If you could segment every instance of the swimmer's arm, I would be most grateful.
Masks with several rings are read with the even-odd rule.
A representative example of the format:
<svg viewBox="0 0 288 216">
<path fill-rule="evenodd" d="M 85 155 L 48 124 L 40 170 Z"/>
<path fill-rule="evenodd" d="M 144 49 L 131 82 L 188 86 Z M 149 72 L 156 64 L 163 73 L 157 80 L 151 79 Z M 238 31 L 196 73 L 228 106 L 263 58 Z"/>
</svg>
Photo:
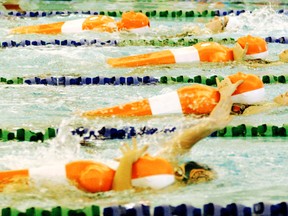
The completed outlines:
<svg viewBox="0 0 288 216">
<path fill-rule="evenodd" d="M 112 188 L 113 190 L 118 191 L 127 190 L 132 188 L 131 180 L 132 170 L 132 166 L 133 162 L 127 158 L 124 157 L 120 159 L 119 167 L 117 169 L 114 178 Z"/>
<path fill-rule="evenodd" d="M 131 148 L 126 142 L 120 149 L 121 150 L 123 155 L 121 159 L 120 160 L 119 165 L 117 169 L 113 180 L 112 189 L 116 191 L 121 191 L 125 190 L 132 189 L 131 178 L 132 180 L 132 167 L 133 163 L 137 161 L 143 154 L 147 149 L 148 147 L 147 145 L 139 149 L 138 149 L 136 141 L 136 139 L 132 139 L 133 145 Z"/>
<path fill-rule="evenodd" d="M 271 103 L 261 104 L 247 107 L 244 111 L 242 115 L 249 115 L 256 114 L 260 113 L 265 112 L 272 109 L 277 107 L 281 105 L 278 104 L 273 102 Z"/>
<path fill-rule="evenodd" d="M 231 95 L 235 90 L 243 81 L 241 80 L 233 84 L 231 82 L 229 78 L 226 78 L 220 83 L 217 78 L 217 83 L 220 94 L 220 100 L 208 117 L 204 119 L 202 119 L 200 123 L 190 128 L 187 128 L 172 140 L 172 144 L 170 145 L 170 149 L 166 149 L 167 153 L 175 156 L 186 152 L 190 150 L 197 142 L 204 138 L 208 136 L 215 131 L 219 130 L 226 126 L 231 120 L 230 112 L 232 105 L 232 100 Z M 162 151 L 161 154 L 166 153 Z"/>
</svg>

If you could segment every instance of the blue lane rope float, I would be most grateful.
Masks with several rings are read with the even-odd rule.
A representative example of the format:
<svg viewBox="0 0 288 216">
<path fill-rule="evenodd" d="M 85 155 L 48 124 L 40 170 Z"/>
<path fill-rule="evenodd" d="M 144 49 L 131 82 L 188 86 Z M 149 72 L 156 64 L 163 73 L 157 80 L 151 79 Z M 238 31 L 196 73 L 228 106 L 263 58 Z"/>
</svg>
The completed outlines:
<svg viewBox="0 0 288 216">
<path fill-rule="evenodd" d="M 118 42 L 116 41 L 118 40 L 111 40 L 103 41 L 95 39 L 90 40 L 84 39 L 80 39 L 79 41 L 66 39 L 62 40 L 57 39 L 53 39 L 53 40 L 46 41 L 40 40 L 23 40 L 19 42 L 13 41 L 14 40 L 5 41 L 1 42 L 1 47 L 4 48 L 20 47 L 35 46 L 46 46 L 50 45 L 65 46 L 71 46 L 75 47 L 82 46 L 108 46 L 116 46 Z"/>
<path fill-rule="evenodd" d="M 148 17 L 153 18 L 183 18 L 200 17 L 204 17 L 225 16 L 231 14 L 239 15 L 246 12 L 253 12 L 251 11 L 245 10 L 205 10 L 201 11 L 189 10 L 150 10 L 152 11 L 137 10 L 137 12 L 143 12 Z M 85 15 L 105 15 L 113 17 L 121 17 L 124 11 L 93 11 L 87 10 L 89 11 L 26 11 L 22 12 L 16 11 L 0 11 L 0 15 L 5 16 L 28 17 L 42 17 L 61 16 L 78 15 L 76 14 Z M 282 14 L 288 14 L 288 11 L 284 9 L 280 9 L 275 12 Z"/>
<path fill-rule="evenodd" d="M 122 139 L 130 139 L 136 136 L 151 135 L 159 133 L 173 133 L 178 129 L 175 127 L 161 129 L 145 126 L 137 128 L 131 126 L 121 127 L 123 128 L 105 127 L 105 126 L 99 129 L 91 129 L 83 127 L 79 127 L 71 131 L 71 134 L 83 138 L 84 141 L 95 140 Z M 210 135 L 212 137 L 279 137 L 284 137 L 288 136 L 288 124 L 284 124 L 281 126 L 272 125 L 268 124 L 263 124 L 258 126 L 254 126 L 242 124 L 237 126 L 228 126 L 221 130 L 215 132 Z M 39 131 L 35 132 L 28 129 L 20 128 L 15 131 L 11 131 L 4 129 L 0 129 L 0 140 L 4 142 L 14 140 L 20 141 L 37 142 L 42 142 L 46 140 L 51 139 L 57 136 L 58 129 L 52 128 L 48 128 L 43 132 Z"/>
<path fill-rule="evenodd" d="M 11 216 L 24 215 L 29 216 L 42 215 L 65 216 L 101 216 L 99 215 L 108 216 L 181 216 L 198 216 L 207 215 L 211 216 L 228 215 L 240 215 L 244 216 L 261 215 L 270 216 L 287 215 L 288 202 L 284 201 L 275 204 L 267 203 L 261 201 L 256 203 L 255 203 L 250 206 L 232 202 L 226 205 L 219 205 L 215 203 L 206 203 L 201 207 L 197 207 L 191 204 L 184 203 L 177 205 L 167 204 L 159 205 L 152 207 L 148 205 L 138 204 L 133 205 L 133 207 L 129 207 L 121 205 L 117 205 L 102 207 L 95 205 L 85 207 L 81 209 L 72 209 L 60 206 L 54 207 L 50 210 L 37 207 L 32 207 L 22 211 L 12 207 L 2 208 L 0 211 L 2 216 Z"/>
<path fill-rule="evenodd" d="M 134 127 L 124 127 L 120 129 L 108 127 L 103 127 L 99 130 L 88 129 L 86 128 L 80 127 L 73 131 L 72 132 L 73 135 L 77 135 L 81 137 L 85 140 L 122 139 L 128 139 L 134 136 L 152 135 L 158 133 L 172 133 L 176 131 L 176 127 L 160 129 L 145 126 L 137 129 Z M 237 126 L 228 126 L 221 130 L 215 132 L 210 135 L 212 137 L 260 137 L 258 136 L 265 137 L 286 137 L 288 134 L 288 124 L 283 124 L 282 126 L 278 126 L 266 124 L 264 124 L 257 126 L 253 126 L 242 124 Z"/>
<path fill-rule="evenodd" d="M 146 39 L 132 40 L 116 40 L 111 39 L 109 40 L 103 41 L 96 39 L 89 40 L 87 39 L 80 39 L 79 41 L 75 40 L 65 39 L 61 40 L 59 39 L 55 39 L 47 41 L 41 40 L 31 40 L 25 39 L 18 42 L 11 40 L 1 42 L 1 48 L 7 48 L 23 47 L 34 46 L 34 47 L 41 46 L 67 46 L 71 47 L 88 46 L 94 46 L 98 47 L 109 46 L 116 46 L 120 47 L 127 46 L 168 46 L 172 47 L 181 46 L 191 46 L 200 42 L 213 41 L 218 42 L 222 44 L 226 44 L 235 43 L 236 39 L 232 38 L 220 38 L 222 39 L 212 37 L 205 39 L 187 37 L 185 38 L 180 38 L 164 39 L 162 40 L 158 39 L 144 40 Z M 278 38 L 271 36 L 267 36 L 269 37 L 264 38 L 266 42 L 271 43 L 288 44 L 288 37 L 283 36 Z"/>
<path fill-rule="evenodd" d="M 218 75 L 213 75 L 209 77 L 201 75 L 197 75 L 192 77 L 180 75 L 181 76 L 160 76 L 162 77 L 145 76 L 141 77 L 137 76 L 130 76 L 126 77 L 122 76 L 116 77 L 117 76 L 109 77 L 100 76 L 90 77 L 74 77 L 70 76 L 50 77 L 43 78 L 37 77 L 28 78 L 18 77 L 8 79 L 0 76 L 0 84 L 5 84 L 9 85 L 13 84 L 26 85 L 45 85 L 62 86 L 66 86 L 97 85 L 125 85 L 129 86 L 144 85 L 168 84 L 189 83 L 198 83 L 210 86 L 216 86 L 216 78 L 223 79 L 223 77 Z M 288 75 L 261 75 L 260 78 L 264 84 L 284 84 L 288 83 Z"/>
</svg>

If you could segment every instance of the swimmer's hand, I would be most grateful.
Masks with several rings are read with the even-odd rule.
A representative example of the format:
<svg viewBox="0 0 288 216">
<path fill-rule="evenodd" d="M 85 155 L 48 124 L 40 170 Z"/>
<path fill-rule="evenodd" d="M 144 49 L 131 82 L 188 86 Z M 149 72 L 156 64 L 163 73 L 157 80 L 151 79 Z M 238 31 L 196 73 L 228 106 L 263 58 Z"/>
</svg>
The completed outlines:
<svg viewBox="0 0 288 216">
<path fill-rule="evenodd" d="M 246 44 L 244 48 L 244 49 L 241 47 L 239 43 L 236 43 L 234 47 L 233 46 L 233 51 L 234 61 L 243 61 L 246 54 L 247 52 L 248 46 L 247 42 Z"/>
<path fill-rule="evenodd" d="M 218 90 L 220 93 L 221 97 L 228 97 L 232 95 L 240 84 L 244 81 L 243 80 L 239 80 L 233 84 L 229 78 L 227 77 L 221 81 L 220 82 L 218 78 L 216 78 L 216 81 Z"/>
<path fill-rule="evenodd" d="M 138 148 L 136 138 L 133 138 L 132 141 L 132 146 L 126 143 L 124 143 L 120 148 L 121 151 L 123 156 L 122 157 L 120 160 L 123 160 L 121 159 L 126 158 L 124 159 L 133 163 L 137 161 L 147 150 L 148 149 L 148 145 L 143 146 L 142 148 Z"/>
<path fill-rule="evenodd" d="M 212 122 L 213 128 L 215 130 L 219 130 L 223 128 L 232 120 L 232 116 L 230 115 L 232 104 L 232 100 L 231 96 L 235 91 L 238 86 L 244 81 L 240 80 L 233 84 L 229 78 L 228 77 L 226 78 L 220 82 L 218 78 L 216 78 L 216 82 L 217 84 L 218 90 L 220 93 L 220 100 L 209 116 L 210 121 Z"/>
<path fill-rule="evenodd" d="M 148 148 L 148 144 L 141 148 L 138 148 L 137 143 L 135 138 L 133 138 L 132 141 L 132 145 L 130 148 L 129 144 L 125 143 L 124 145 L 120 147 L 120 149 L 123 155 L 121 159 L 120 157 L 120 162 L 115 174 L 112 187 L 114 191 L 120 191 L 130 189 L 132 188 L 132 182 L 131 184 L 132 174 L 132 167 L 133 163 L 137 161 L 146 151 Z"/>
</svg>

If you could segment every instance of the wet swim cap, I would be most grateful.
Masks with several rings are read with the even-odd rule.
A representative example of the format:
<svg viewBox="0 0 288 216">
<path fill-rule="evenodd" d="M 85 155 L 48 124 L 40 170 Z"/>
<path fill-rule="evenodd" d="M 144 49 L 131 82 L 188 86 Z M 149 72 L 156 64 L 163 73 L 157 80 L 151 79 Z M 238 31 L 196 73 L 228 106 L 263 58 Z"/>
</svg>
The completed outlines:
<svg viewBox="0 0 288 216">
<path fill-rule="evenodd" d="M 108 32 L 113 32 L 117 30 L 117 25 L 113 17 L 111 17 L 103 15 L 99 15 L 95 16 L 96 15 L 86 18 L 82 25 L 82 29 L 85 30 L 91 30 L 95 29 L 99 31 Z M 72 27 L 72 28 L 76 28 L 76 24 L 74 22 L 74 24 Z"/>
<path fill-rule="evenodd" d="M 250 35 L 242 37 L 240 37 L 237 41 L 243 49 L 245 46 L 247 42 L 248 46 L 248 49 L 246 54 L 246 58 L 251 59 L 264 58 L 268 56 L 268 49 L 266 41 L 263 38 L 259 37 L 254 37 Z"/>
<path fill-rule="evenodd" d="M 234 83 L 238 81 L 239 80 L 243 80 L 243 83 L 240 84 L 236 90 L 232 95 L 232 101 L 235 103 L 250 104 L 254 104 L 264 100 L 265 94 L 264 84 L 263 83 L 261 79 L 257 76 L 253 74 L 245 74 L 241 72 L 238 72 L 238 73 L 228 76 L 232 83 Z"/>
<path fill-rule="evenodd" d="M 187 184 L 191 183 L 195 183 L 206 182 L 211 180 L 214 178 L 214 174 L 212 170 L 212 169 L 205 165 L 200 164 L 193 161 L 189 161 L 181 165 L 175 169 L 175 178 Z"/>
<path fill-rule="evenodd" d="M 107 166 L 101 163 L 89 161 L 75 161 L 77 162 L 72 162 L 66 165 L 66 174 L 67 178 L 76 182 L 78 187 L 83 190 L 93 193 L 98 192 L 103 192 L 111 190 L 114 177 L 115 171 Z"/>
<path fill-rule="evenodd" d="M 161 158 L 157 158 L 149 156 L 150 155 L 146 155 L 142 157 L 132 165 L 132 185 L 138 187 L 149 187 L 153 189 L 161 189 L 170 185 L 174 182 L 175 179 L 172 165 L 167 161 Z"/>
<path fill-rule="evenodd" d="M 126 12 L 122 14 L 122 18 L 120 22 L 118 23 L 118 27 L 120 30 L 122 29 L 126 30 L 125 29 L 135 33 L 139 33 L 144 32 L 150 27 L 150 22 L 148 17 L 144 14 L 139 12 L 135 12 L 131 11 L 132 12 Z"/>
</svg>

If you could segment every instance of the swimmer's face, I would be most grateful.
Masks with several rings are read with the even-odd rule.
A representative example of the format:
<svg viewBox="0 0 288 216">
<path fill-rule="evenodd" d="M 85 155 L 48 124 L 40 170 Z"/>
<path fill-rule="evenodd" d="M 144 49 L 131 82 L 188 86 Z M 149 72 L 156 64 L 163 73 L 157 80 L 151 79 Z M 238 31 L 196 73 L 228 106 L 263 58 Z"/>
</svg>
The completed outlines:
<svg viewBox="0 0 288 216">
<path fill-rule="evenodd" d="M 279 57 L 280 61 L 288 63 L 288 50 L 285 50 L 279 54 Z"/>
<path fill-rule="evenodd" d="M 223 31 L 226 26 L 228 22 L 228 18 L 226 17 L 221 17 L 223 18 L 218 17 L 214 17 L 211 21 L 206 24 L 206 28 L 210 29 L 213 33 L 218 33 Z"/>
<path fill-rule="evenodd" d="M 199 167 L 192 168 L 191 166 L 187 165 L 189 163 L 186 163 L 179 166 L 175 169 L 175 176 L 176 180 L 181 181 L 187 184 L 194 184 L 207 182 L 214 179 L 215 175 L 213 171 L 210 169 L 203 168 Z"/>
<path fill-rule="evenodd" d="M 285 93 L 280 95 L 274 98 L 274 102 L 278 103 L 279 104 L 284 106 L 288 106 L 288 92 Z"/>
</svg>

